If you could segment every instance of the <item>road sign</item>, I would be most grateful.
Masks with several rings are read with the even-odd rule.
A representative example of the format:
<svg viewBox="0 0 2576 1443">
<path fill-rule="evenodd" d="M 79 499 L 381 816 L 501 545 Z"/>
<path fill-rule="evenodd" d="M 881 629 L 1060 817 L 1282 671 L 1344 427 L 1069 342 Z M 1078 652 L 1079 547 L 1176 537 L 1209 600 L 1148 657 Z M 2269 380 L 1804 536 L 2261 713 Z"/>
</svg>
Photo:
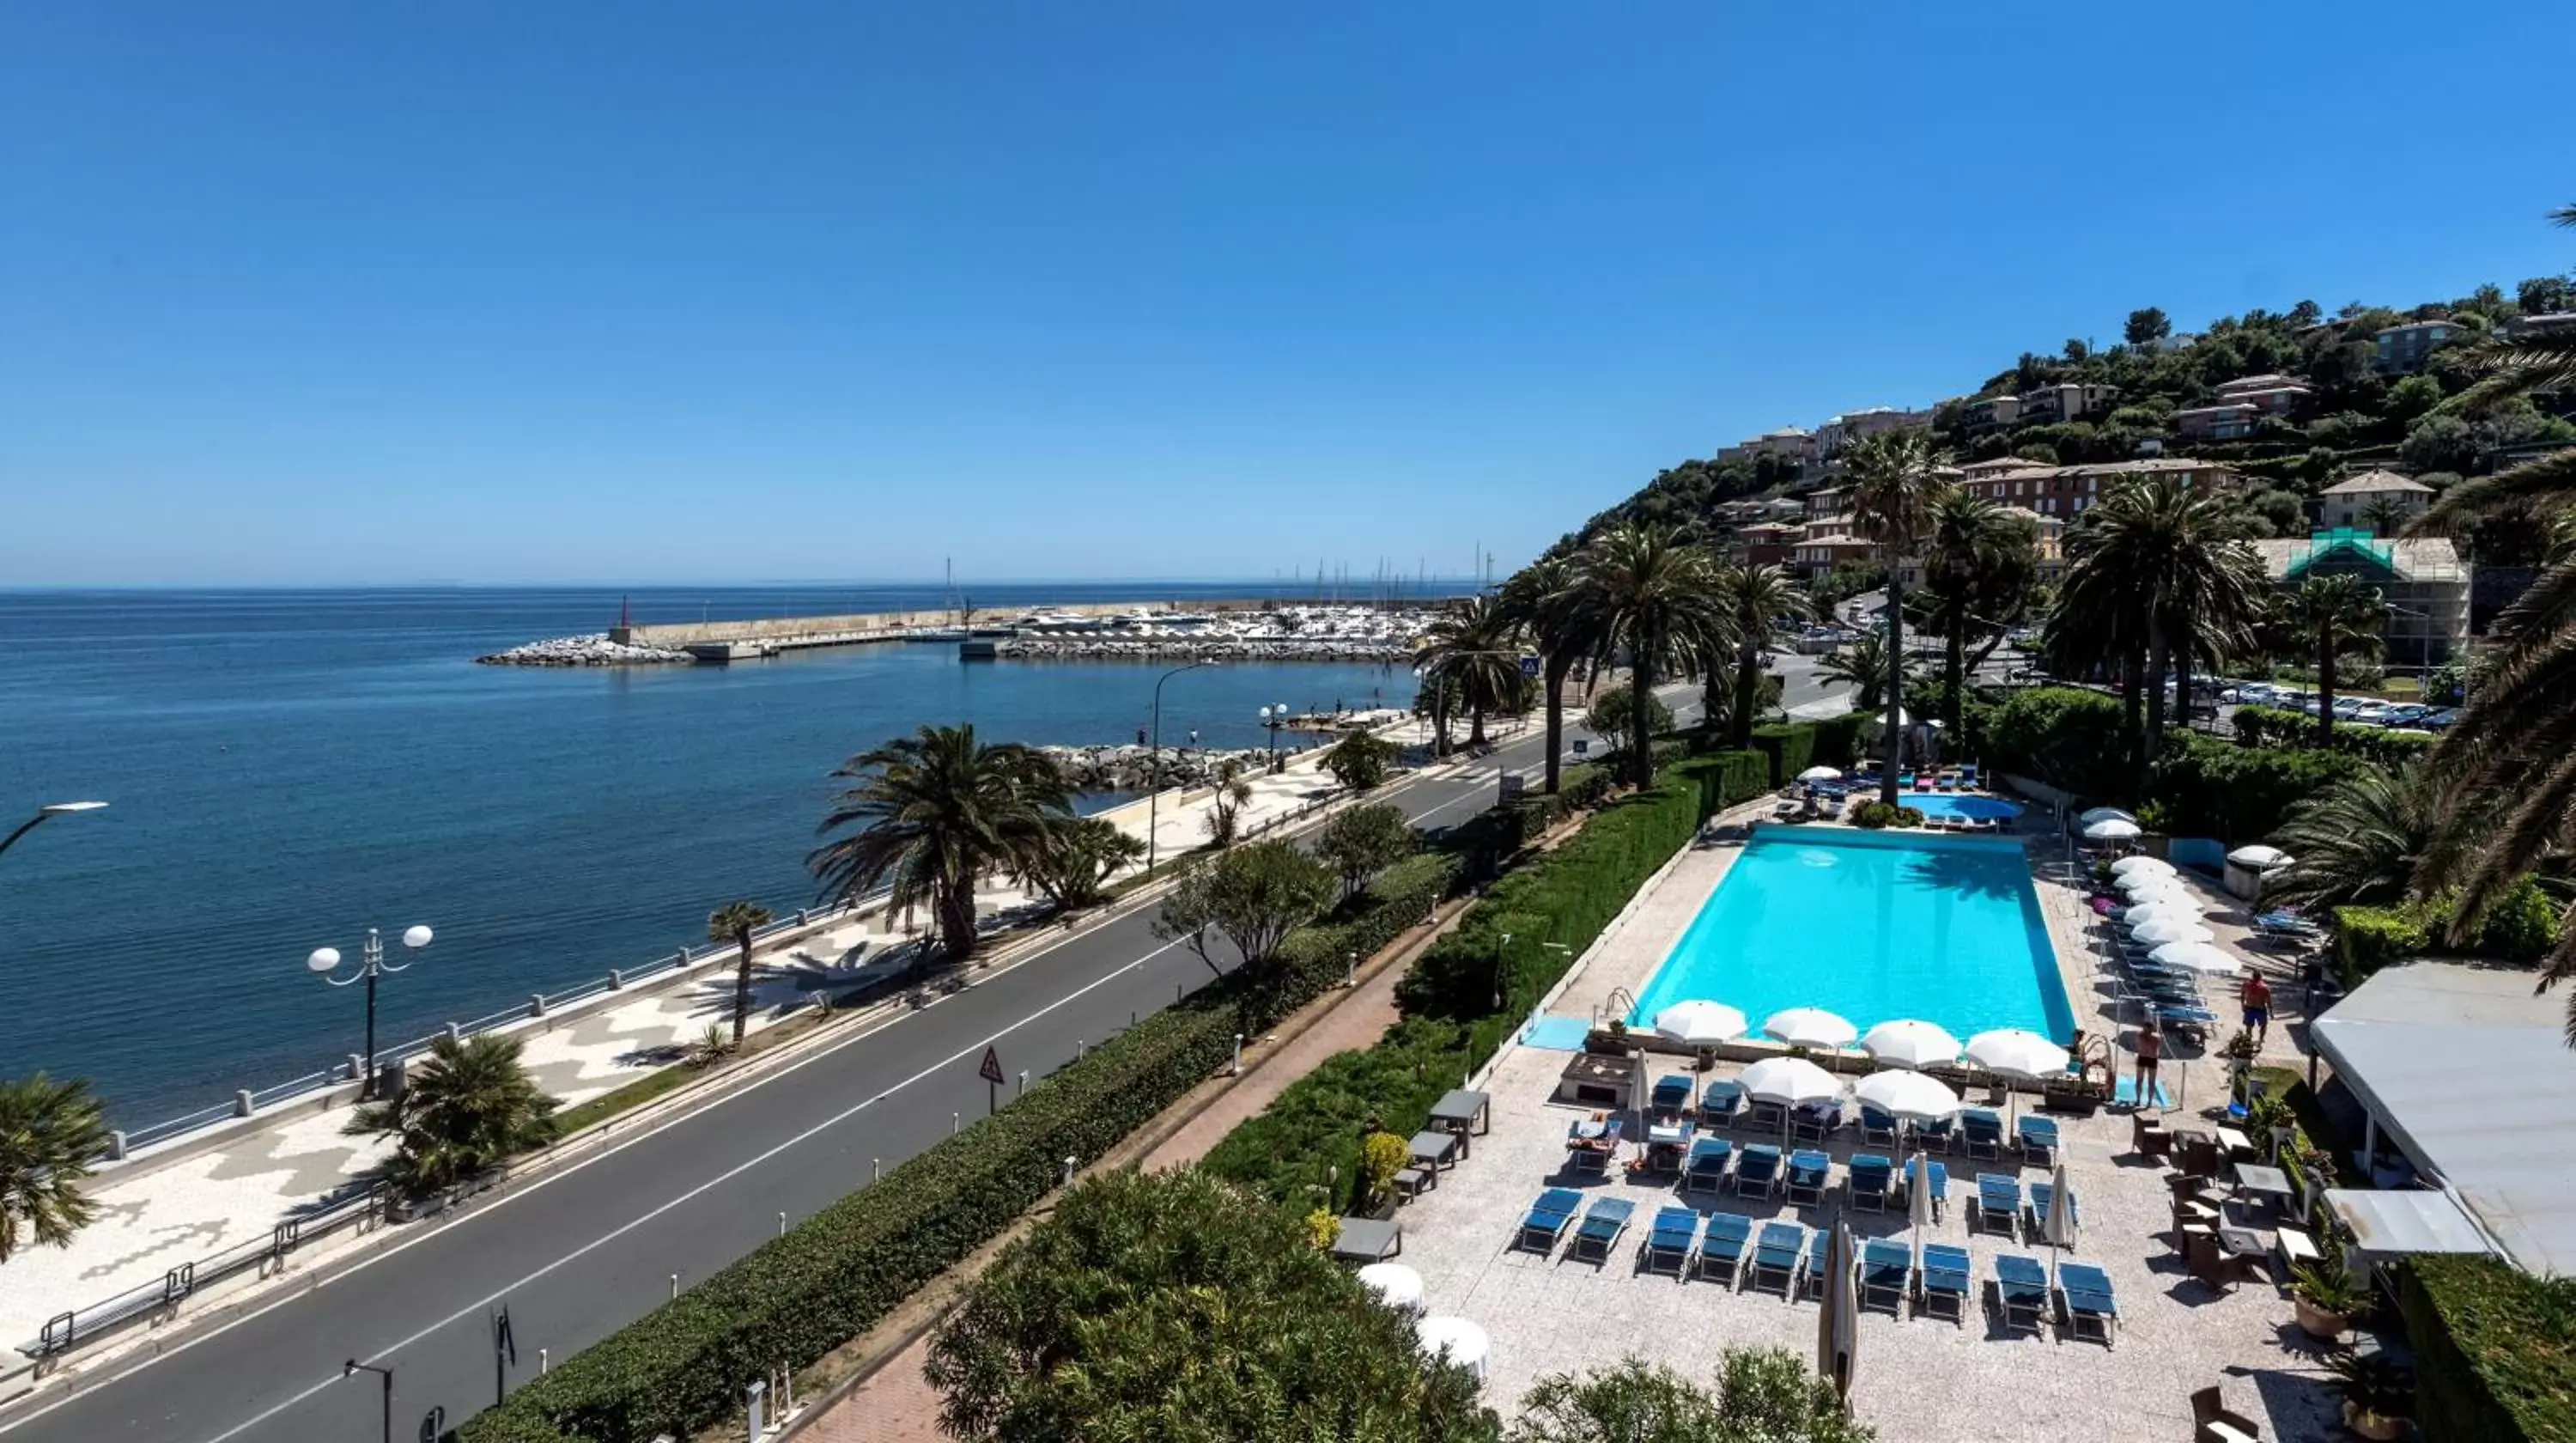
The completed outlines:
<svg viewBox="0 0 2576 1443">
<path fill-rule="evenodd" d="M 1578 758 L 1586 756 L 1588 752 L 1589 742 L 1585 739 L 1577 738 L 1572 741 L 1572 752 Z"/>
<path fill-rule="evenodd" d="M 1005 1076 L 995 1048 L 988 1045 L 979 1068 L 979 1076 L 990 1083 L 997 1085 L 1005 1081 Z"/>
<path fill-rule="evenodd" d="M 1520 670 L 1525 677 L 1534 678 L 1539 677 L 1542 672 L 1541 659 L 1535 656 L 1524 656 L 1519 659 Z"/>
</svg>

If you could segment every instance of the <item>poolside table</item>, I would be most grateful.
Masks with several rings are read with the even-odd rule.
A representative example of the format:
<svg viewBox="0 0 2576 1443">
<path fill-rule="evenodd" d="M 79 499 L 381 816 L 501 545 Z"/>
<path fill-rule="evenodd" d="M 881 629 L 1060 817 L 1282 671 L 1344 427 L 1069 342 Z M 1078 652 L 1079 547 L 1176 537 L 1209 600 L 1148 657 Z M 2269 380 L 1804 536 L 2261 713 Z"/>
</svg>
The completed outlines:
<svg viewBox="0 0 2576 1443">
<path fill-rule="evenodd" d="M 1367 1263 L 1384 1260 L 1401 1254 L 1401 1224 L 1395 1221 L 1346 1216 L 1340 1220 L 1340 1227 L 1331 1254 L 1337 1259 Z"/>
<path fill-rule="evenodd" d="M 2236 1183 L 2239 1190 L 2284 1203 L 2294 1198 L 2296 1194 L 2285 1173 L 2277 1168 L 2247 1163 L 2236 1167 Z"/>
<path fill-rule="evenodd" d="M 1490 1099 L 1486 1092 L 1461 1088 L 1449 1091 L 1430 1110 L 1429 1117 L 1434 1126 L 1446 1129 L 1464 1138 L 1472 1132 L 1479 1134 L 1490 1131 Z"/>
<path fill-rule="evenodd" d="M 1409 1143 L 1409 1154 L 1412 1160 L 1437 1168 L 1455 1165 L 1455 1153 L 1461 1142 L 1456 1135 L 1445 1130 L 1431 1129 L 1414 1134 Z"/>
<path fill-rule="evenodd" d="M 2222 1125 L 2214 1128 L 2214 1136 L 2219 1147 L 2231 1157 L 2257 1156 L 2257 1150 L 2251 1139 L 2244 1133 L 2235 1128 Z"/>
</svg>

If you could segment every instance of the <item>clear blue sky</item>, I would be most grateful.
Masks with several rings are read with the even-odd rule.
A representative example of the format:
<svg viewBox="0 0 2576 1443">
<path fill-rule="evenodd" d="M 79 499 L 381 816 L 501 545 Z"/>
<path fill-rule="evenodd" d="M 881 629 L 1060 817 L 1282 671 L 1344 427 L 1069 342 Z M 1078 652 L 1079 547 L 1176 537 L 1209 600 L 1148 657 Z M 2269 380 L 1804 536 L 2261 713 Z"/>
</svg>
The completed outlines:
<svg viewBox="0 0 2576 1443">
<path fill-rule="evenodd" d="M 1263 576 L 1319 557 L 1463 571 L 1478 540 L 1507 567 L 1666 466 L 1757 430 L 1872 404 L 1923 404 L 2073 335 L 2113 340 L 2129 307 L 2159 303 L 2185 328 L 2251 305 L 2421 300 L 2576 264 L 2541 212 L 2576 199 L 2576 100 L 2542 78 L 2576 35 L 2576 11 L 2558 3 L 1761 4 L 858 4 L 178 3 L 19 6 L 0 68 L 0 584 L 936 577 L 943 555 L 980 576 Z"/>
</svg>

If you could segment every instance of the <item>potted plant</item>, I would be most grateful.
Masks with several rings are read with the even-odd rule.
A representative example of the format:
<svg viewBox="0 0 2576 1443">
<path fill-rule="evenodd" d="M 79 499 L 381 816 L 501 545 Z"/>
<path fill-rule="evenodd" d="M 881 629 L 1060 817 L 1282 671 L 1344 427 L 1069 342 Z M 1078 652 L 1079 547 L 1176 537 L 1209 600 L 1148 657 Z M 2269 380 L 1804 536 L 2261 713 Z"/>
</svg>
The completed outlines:
<svg viewBox="0 0 2576 1443">
<path fill-rule="evenodd" d="M 2337 1352 L 2327 1363 L 2334 1380 L 2332 1387 L 2341 1399 L 2341 1417 L 2346 1428 L 2362 1437 L 2387 1443 L 2405 1436 L 2413 1404 L 2412 1379 L 2381 1352 L 2364 1355 L 2348 1349 Z"/>
<path fill-rule="evenodd" d="M 2337 1261 L 2301 1265 L 2294 1270 L 2291 1288 L 2296 1318 L 2301 1328 L 2313 1337 L 2332 1340 L 2348 1331 L 2354 1318 L 2366 1310 L 2368 1299 L 2347 1266 Z"/>
</svg>

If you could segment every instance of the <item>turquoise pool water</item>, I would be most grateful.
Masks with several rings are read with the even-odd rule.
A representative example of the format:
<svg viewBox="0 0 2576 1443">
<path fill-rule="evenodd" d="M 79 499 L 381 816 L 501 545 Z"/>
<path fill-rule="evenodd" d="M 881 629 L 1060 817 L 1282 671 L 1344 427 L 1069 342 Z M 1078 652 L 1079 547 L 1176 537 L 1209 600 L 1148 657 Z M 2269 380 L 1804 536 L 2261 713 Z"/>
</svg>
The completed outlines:
<svg viewBox="0 0 2576 1443">
<path fill-rule="evenodd" d="M 2020 844 L 2001 839 L 1760 826 L 1712 897 L 1642 991 L 1629 1025 L 1644 1027 L 1664 1008 L 1682 1000 L 1706 999 L 1737 1007 L 1758 1027 L 1763 1019 L 1787 1007 L 1816 1006 L 1838 1013 L 1862 1028 L 1897 1018 L 1930 1019 L 1964 1039 L 1986 1029 L 2019 1026 L 2065 1042 L 2075 1027 Z"/>
<path fill-rule="evenodd" d="M 1919 810 L 1927 816 L 1944 815 L 1956 817 L 2009 819 L 2019 816 L 2021 808 L 2016 804 L 1988 796 L 1907 792 L 1902 795 L 1902 804 Z"/>
</svg>

